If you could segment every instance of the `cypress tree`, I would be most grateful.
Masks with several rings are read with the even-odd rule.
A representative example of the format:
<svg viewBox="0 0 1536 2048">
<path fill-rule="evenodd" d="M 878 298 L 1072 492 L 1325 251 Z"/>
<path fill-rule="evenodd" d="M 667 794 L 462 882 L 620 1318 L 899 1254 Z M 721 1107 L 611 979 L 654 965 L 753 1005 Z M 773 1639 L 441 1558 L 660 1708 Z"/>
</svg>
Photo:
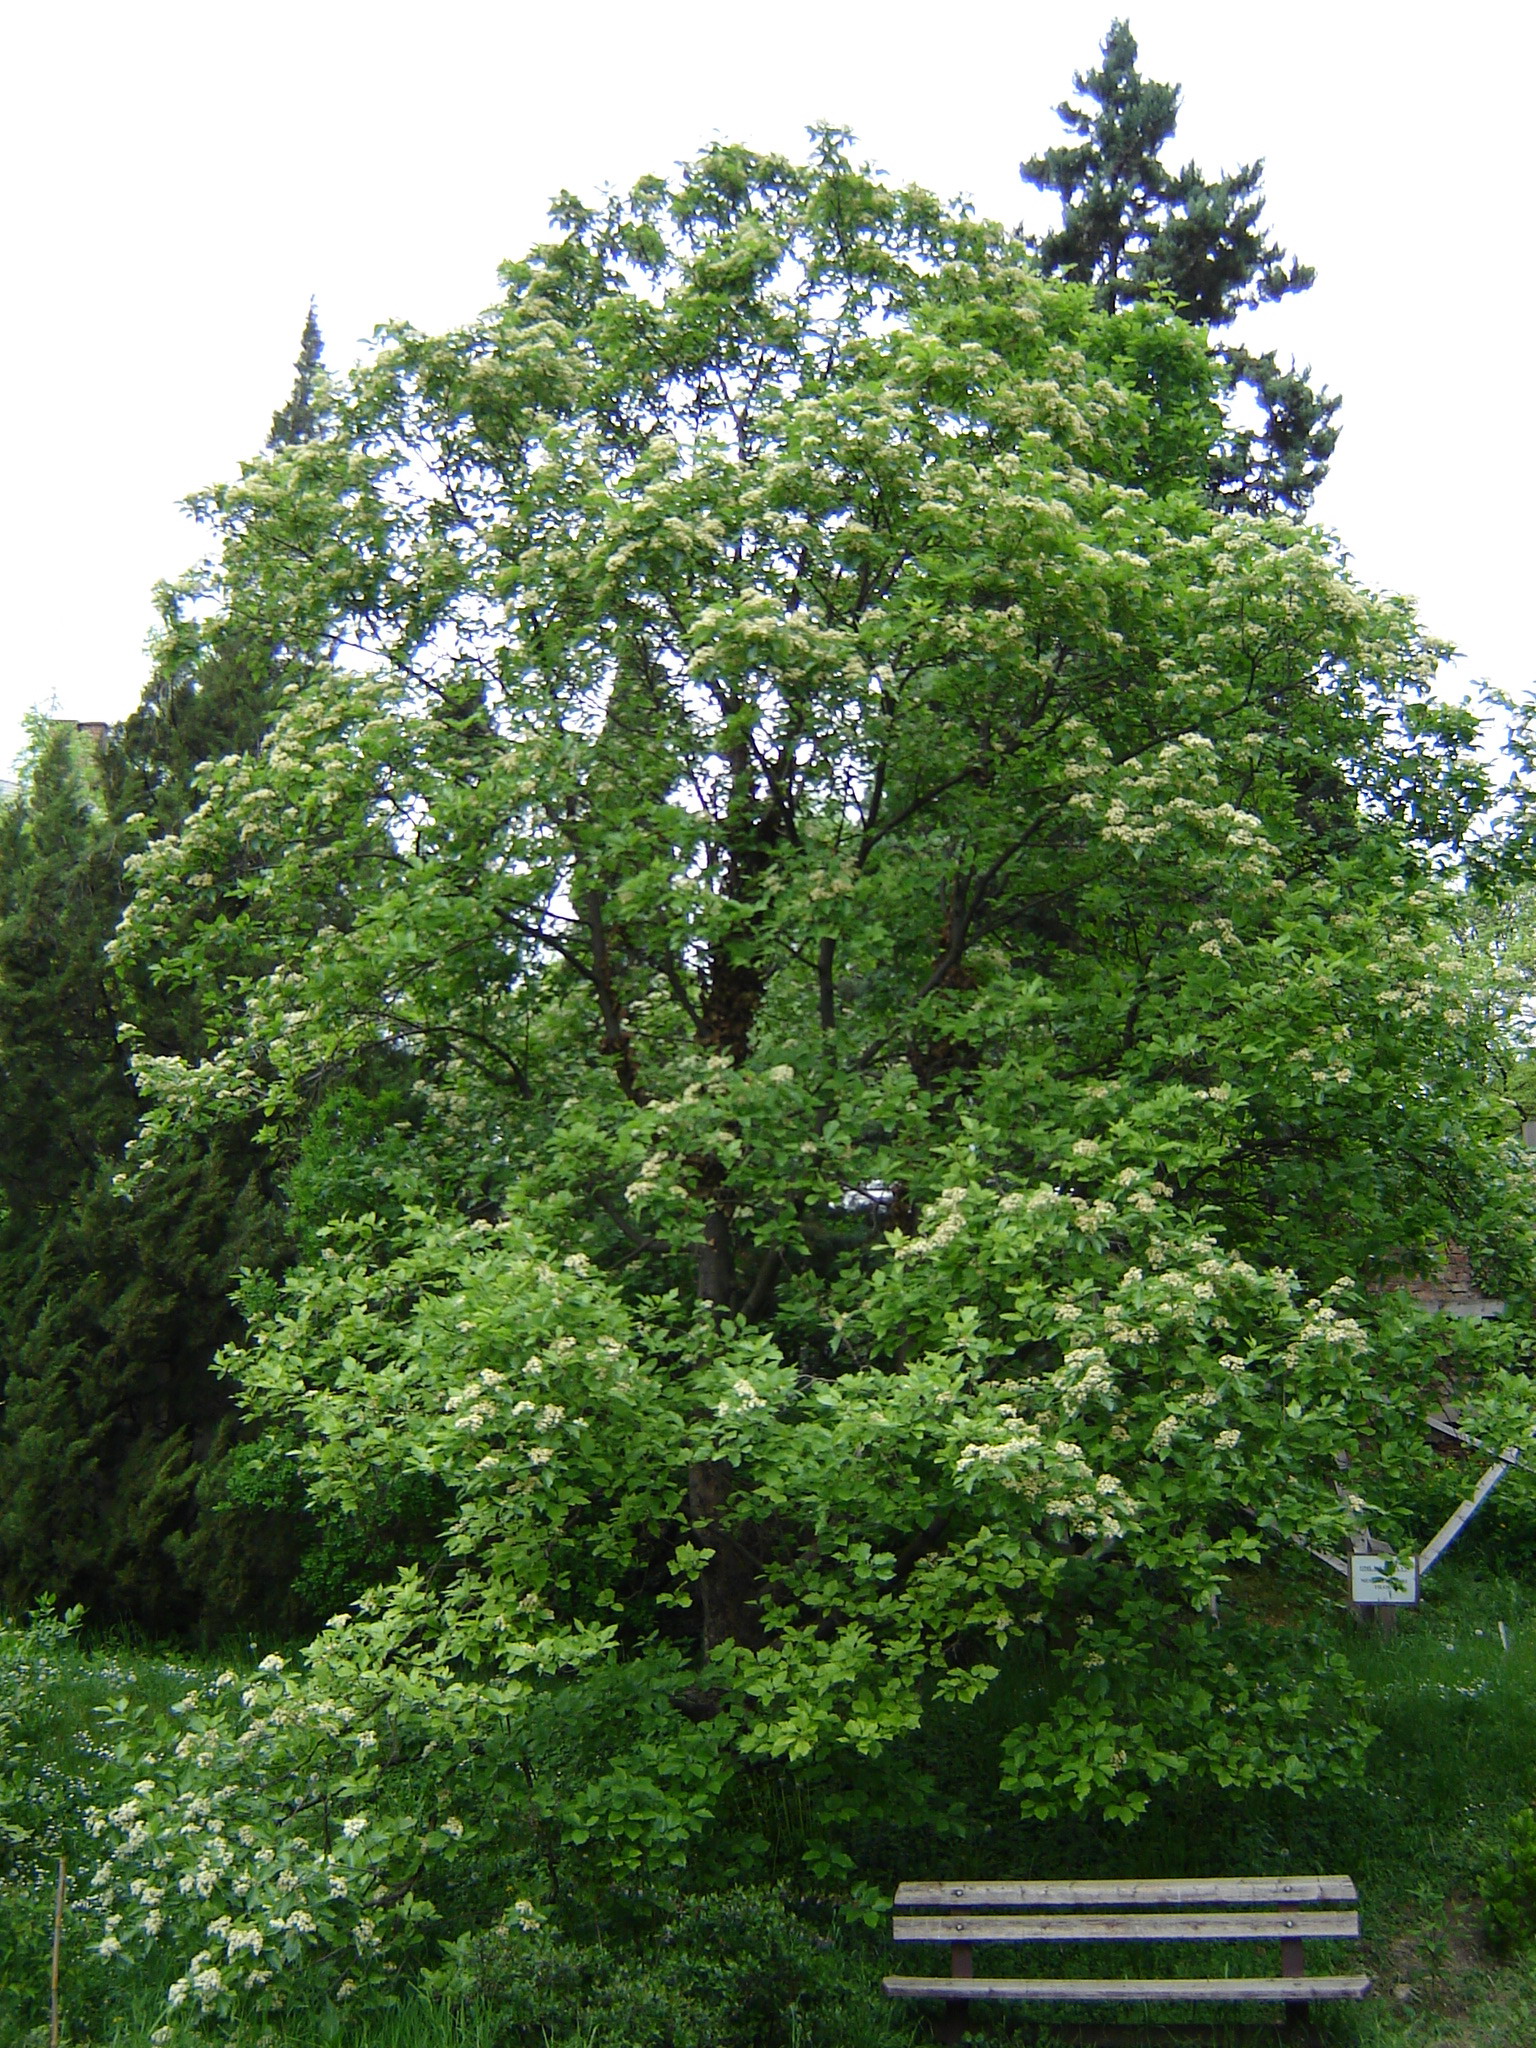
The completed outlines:
<svg viewBox="0 0 1536 2048">
<path fill-rule="evenodd" d="M 196 1051 L 202 1034 L 194 992 L 158 992 L 116 974 L 106 952 L 130 892 L 124 861 L 147 837 L 178 830 L 197 801 L 197 764 L 259 747 L 286 670 L 274 649 L 202 615 L 195 584 L 160 591 L 162 622 L 151 679 L 133 716 L 98 739 L 63 721 L 38 720 L 20 788 L 0 809 L 0 1606 L 23 1607 L 43 1591 L 85 1603 L 94 1619 L 131 1621 L 161 1634 L 283 1620 L 302 1533 L 277 1505 L 241 1499 L 228 1474 L 237 1433 L 226 1386 L 211 1370 L 215 1352 L 242 1327 L 231 1297 L 241 1270 L 279 1266 L 284 1256 L 283 1221 L 267 1158 L 237 1130 L 187 1138 L 129 1201 L 116 1184 L 139 1109 L 119 1028 L 128 1014 L 150 1051 Z M 325 399 L 318 324 L 309 309 L 291 399 L 274 420 L 271 446 L 297 446 L 320 433 Z"/>
<path fill-rule="evenodd" d="M 1135 39 L 1127 22 L 1116 19 L 1103 42 L 1101 68 L 1075 74 L 1074 87 L 1084 103 L 1063 102 L 1056 111 L 1076 141 L 1056 146 L 1020 165 L 1021 178 L 1060 201 L 1062 225 L 1038 238 L 1035 247 L 1045 271 L 1090 286 L 1107 311 L 1154 296 L 1167 300 L 1186 319 L 1213 329 L 1229 328 L 1239 313 L 1310 288 L 1316 273 L 1281 250 L 1263 226 L 1263 159 L 1207 180 L 1193 163 L 1171 170 L 1161 154 L 1175 134 L 1181 89 L 1141 77 Z M 1283 369 L 1275 355 L 1224 343 L 1217 349 L 1232 398 L 1225 437 L 1213 465 L 1212 486 L 1221 498 L 1262 511 L 1304 511 L 1321 482 L 1337 438 L 1338 398 L 1311 386 L 1307 370 Z M 1257 408 L 1257 428 L 1243 420 L 1249 407 Z"/>
</svg>

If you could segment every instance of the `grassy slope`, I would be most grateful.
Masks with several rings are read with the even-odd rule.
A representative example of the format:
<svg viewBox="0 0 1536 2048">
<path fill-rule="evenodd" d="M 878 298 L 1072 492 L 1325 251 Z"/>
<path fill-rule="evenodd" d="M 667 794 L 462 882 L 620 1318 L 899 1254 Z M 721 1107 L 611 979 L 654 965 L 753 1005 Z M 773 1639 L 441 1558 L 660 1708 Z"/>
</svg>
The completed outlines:
<svg viewBox="0 0 1536 2048">
<path fill-rule="evenodd" d="M 1153 1821 L 1138 1830 L 1026 1829 L 1000 1806 L 984 1847 L 944 1850 L 938 1860 L 974 1874 L 1017 1863 L 1019 1874 L 1122 1872 L 1346 1870 L 1358 1879 L 1367 1938 L 1363 1960 L 1379 1990 L 1364 2006 L 1331 2013 L 1330 2032 L 1363 2048 L 1522 2048 L 1536 2040 L 1536 1956 L 1497 1963 L 1480 1942 L 1475 1873 L 1506 1817 L 1536 1787 L 1536 1575 L 1488 1545 L 1440 1568 L 1421 1611 L 1405 1617 L 1394 1639 L 1342 1625 L 1383 1732 L 1372 1753 L 1368 1786 L 1309 1802 L 1277 1797 L 1226 1804 L 1174 1797 Z M 0 1721 L 0 1789 L 11 1774 L 12 1799 L 0 1801 L 0 2036 L 6 2043 L 33 2040 L 46 1984 L 49 1857 L 62 1846 L 83 1864 L 71 1819 L 89 1799 L 93 1764 L 107 1747 L 116 1699 L 172 1699 L 187 1686 L 187 1668 L 119 1650 L 91 1654 L 60 1640 L 10 1657 L 0 1675 L 11 1723 Z M 359 2048 L 501 2048 L 492 2018 L 420 2008 L 375 2025 L 349 2021 L 341 2036 Z M 67 2040 L 144 2048 L 159 2017 L 149 1997 L 137 2017 L 106 2020 L 90 1961 L 73 1955 L 66 1981 Z M 868 2044 L 927 2037 L 916 2015 L 887 2008 L 875 1988 L 890 1952 L 875 1935 L 850 1949 L 846 1967 L 870 1987 Z M 300 2043 L 334 2038 L 336 2015 L 328 2023 L 291 2021 L 273 2041 Z M 586 2025 L 550 2048 L 592 2048 L 618 2037 Z M 1016 2015 L 992 2013 L 985 2026 L 990 2037 L 1023 2031 Z M 25 1744 L 33 1761 L 23 1799 L 15 1767 Z"/>
</svg>

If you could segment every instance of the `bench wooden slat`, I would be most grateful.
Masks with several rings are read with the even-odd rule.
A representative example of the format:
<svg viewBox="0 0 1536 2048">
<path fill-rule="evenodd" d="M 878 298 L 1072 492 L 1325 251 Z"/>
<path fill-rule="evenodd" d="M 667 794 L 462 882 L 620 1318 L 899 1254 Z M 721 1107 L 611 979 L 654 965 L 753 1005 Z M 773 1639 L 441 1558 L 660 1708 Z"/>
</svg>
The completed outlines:
<svg viewBox="0 0 1536 2048">
<path fill-rule="evenodd" d="M 1299 1976 L 1268 1978 L 1098 1979 L 892 1977 L 882 1980 L 888 1997 L 934 1997 L 946 2000 L 993 2000 L 1072 2003 L 1215 2002 L 1237 2001 L 1298 2003 L 1361 1998 L 1371 1989 L 1368 1976 Z"/>
<path fill-rule="evenodd" d="M 896 1908 L 984 1908 L 1072 1906 L 1081 1908 L 1166 1905 L 1187 1907 L 1232 1905 L 1355 1904 L 1359 1898 L 1354 1883 L 1345 1875 L 1213 1879 L 1024 1881 L 1018 1882 L 908 1882 L 897 1887 Z"/>
<path fill-rule="evenodd" d="M 1298 1912 L 1290 1913 L 1213 1914 L 1047 1915 L 1021 1917 L 1003 1914 L 944 1915 L 892 1919 L 892 1936 L 897 1942 L 1004 1942 L 1201 1940 L 1359 1938 L 1359 1918 L 1356 1912 Z"/>
</svg>

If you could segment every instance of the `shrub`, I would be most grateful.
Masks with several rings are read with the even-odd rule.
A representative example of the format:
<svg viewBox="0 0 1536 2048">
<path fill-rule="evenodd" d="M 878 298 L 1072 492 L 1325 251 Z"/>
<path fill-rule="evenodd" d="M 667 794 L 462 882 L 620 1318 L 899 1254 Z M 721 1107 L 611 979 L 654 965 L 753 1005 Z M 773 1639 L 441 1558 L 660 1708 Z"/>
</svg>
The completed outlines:
<svg viewBox="0 0 1536 2048">
<path fill-rule="evenodd" d="M 586 1940 L 564 1938 L 522 1901 L 490 1934 L 458 1943 L 440 1984 L 493 2010 L 507 2048 L 544 2048 L 545 2043 L 600 2040 L 606 2048 L 854 2048 L 907 2041 L 911 2031 L 905 2016 L 888 2010 L 837 1938 L 821 1934 L 780 1892 L 747 1887 L 707 1896 L 612 1900 L 602 1936 Z"/>
<path fill-rule="evenodd" d="M 1524 1944 L 1536 1933 L 1536 1807 L 1526 1807 L 1513 1815 L 1503 1844 L 1487 1864 L 1480 1881 L 1488 1938 L 1494 1947 L 1505 1951 Z"/>
</svg>

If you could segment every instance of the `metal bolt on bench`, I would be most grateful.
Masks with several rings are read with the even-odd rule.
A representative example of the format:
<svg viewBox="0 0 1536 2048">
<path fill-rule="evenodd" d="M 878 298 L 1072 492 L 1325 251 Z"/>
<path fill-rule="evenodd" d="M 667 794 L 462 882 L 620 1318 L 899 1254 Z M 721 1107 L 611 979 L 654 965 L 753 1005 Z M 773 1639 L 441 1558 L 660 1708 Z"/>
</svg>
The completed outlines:
<svg viewBox="0 0 1536 2048">
<path fill-rule="evenodd" d="M 888 1976 L 882 1986 L 889 1997 L 942 1999 L 941 2039 L 961 2041 L 972 2001 L 1011 2001 L 1098 2006 L 1151 2003 L 1281 2003 L 1288 2040 L 1307 2035 L 1312 2002 L 1360 1998 L 1371 1988 L 1368 1976 L 1307 1975 L 1302 1951 L 1305 1939 L 1358 1939 L 1357 1891 L 1351 1878 L 1337 1875 L 1176 1880 L 903 1883 L 896 1894 L 892 1933 L 895 1941 L 950 1944 L 951 1977 Z M 1170 1941 L 1278 1941 L 1281 1975 L 1268 1977 L 1074 1978 L 974 1976 L 974 1943 Z M 1146 2027 L 1074 2029 L 1103 2041 L 1146 2039 Z"/>
</svg>

